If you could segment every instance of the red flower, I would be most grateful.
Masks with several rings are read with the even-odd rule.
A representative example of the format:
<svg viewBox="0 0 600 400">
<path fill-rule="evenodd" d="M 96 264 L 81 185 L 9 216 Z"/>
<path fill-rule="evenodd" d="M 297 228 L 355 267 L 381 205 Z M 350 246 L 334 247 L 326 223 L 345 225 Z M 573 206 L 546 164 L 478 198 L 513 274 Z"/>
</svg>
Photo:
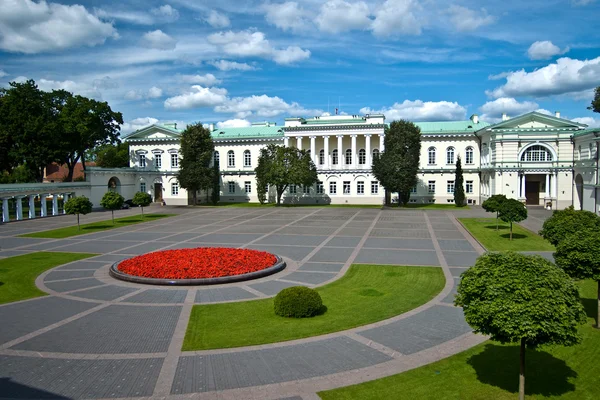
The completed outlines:
<svg viewBox="0 0 600 400">
<path fill-rule="evenodd" d="M 246 249 L 222 248 L 195 248 L 191 249 L 166 250 L 146 254 L 122 261 L 118 266 L 118 270 L 129 275 L 151 278 L 170 279 L 189 279 L 212 278 L 244 274 L 265 269 L 275 264 L 277 258 L 268 252 Z"/>
</svg>

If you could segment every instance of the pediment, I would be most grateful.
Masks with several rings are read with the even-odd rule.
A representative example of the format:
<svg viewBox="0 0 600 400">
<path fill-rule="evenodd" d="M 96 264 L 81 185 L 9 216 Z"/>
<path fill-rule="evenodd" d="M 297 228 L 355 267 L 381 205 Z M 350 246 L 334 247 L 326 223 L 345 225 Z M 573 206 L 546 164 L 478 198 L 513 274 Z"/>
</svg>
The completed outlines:
<svg viewBox="0 0 600 400">
<path fill-rule="evenodd" d="M 569 120 L 536 112 L 532 112 L 500 122 L 487 128 L 488 130 L 505 129 L 555 129 L 559 128 L 570 129 L 584 129 L 586 125 Z"/>
<path fill-rule="evenodd" d="M 141 140 L 148 139 L 146 140 L 175 139 L 180 139 L 180 133 L 168 128 L 166 128 L 160 125 L 150 125 L 150 126 L 140 129 L 123 138 L 125 140 Z"/>
</svg>

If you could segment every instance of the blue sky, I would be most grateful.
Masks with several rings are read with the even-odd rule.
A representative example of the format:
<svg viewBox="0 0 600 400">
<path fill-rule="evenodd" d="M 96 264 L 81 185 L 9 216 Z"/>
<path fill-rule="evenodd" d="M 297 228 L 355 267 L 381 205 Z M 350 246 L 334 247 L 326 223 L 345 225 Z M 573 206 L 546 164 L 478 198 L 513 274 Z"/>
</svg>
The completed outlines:
<svg viewBox="0 0 600 400">
<path fill-rule="evenodd" d="M 597 28 L 600 0 L 525 1 L 355 0 L 238 1 L 170 0 L 71 1 L 37 2 L 26 0 L 0 0 L 0 85 L 7 86 L 9 81 L 34 79 L 43 90 L 60 88 L 108 102 L 113 109 L 124 113 L 124 133 L 155 122 L 218 123 L 222 126 L 241 126 L 257 121 L 281 121 L 290 116 L 310 117 L 337 109 L 348 114 L 384 112 L 389 120 L 403 118 L 415 121 L 466 119 L 475 112 L 484 120 L 495 123 L 505 111 L 510 117 L 534 110 L 545 112 L 561 111 L 562 116 L 600 127 L 600 115 L 587 110 L 593 95 L 593 88 L 600 85 L 600 33 Z"/>
</svg>

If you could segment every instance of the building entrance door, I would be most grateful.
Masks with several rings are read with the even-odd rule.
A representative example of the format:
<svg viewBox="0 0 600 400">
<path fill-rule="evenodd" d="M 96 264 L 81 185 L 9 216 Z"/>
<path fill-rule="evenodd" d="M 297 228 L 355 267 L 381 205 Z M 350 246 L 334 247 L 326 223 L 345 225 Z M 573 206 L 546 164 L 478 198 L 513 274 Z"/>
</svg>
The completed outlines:
<svg viewBox="0 0 600 400">
<path fill-rule="evenodd" d="M 163 198 L 162 197 L 162 184 L 160 183 L 155 183 L 154 186 L 154 195 L 155 193 L 154 200 L 156 202 L 162 202 Z"/>
<path fill-rule="evenodd" d="M 540 181 L 526 181 L 525 189 L 526 199 L 526 205 L 539 205 Z"/>
</svg>

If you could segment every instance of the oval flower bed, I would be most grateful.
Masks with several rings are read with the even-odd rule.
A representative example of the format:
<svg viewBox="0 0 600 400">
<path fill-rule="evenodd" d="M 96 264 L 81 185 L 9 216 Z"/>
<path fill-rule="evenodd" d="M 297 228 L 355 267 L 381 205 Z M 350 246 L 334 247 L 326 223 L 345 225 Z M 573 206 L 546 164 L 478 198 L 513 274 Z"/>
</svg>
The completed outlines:
<svg viewBox="0 0 600 400">
<path fill-rule="evenodd" d="M 165 284 L 199 284 L 224 283 L 261 277 L 277 272 L 286 266 L 278 256 L 262 251 L 247 249 L 223 248 L 191 248 L 189 249 L 165 250 L 137 256 L 114 264 L 110 271 L 111 275 L 117 278 L 142 283 Z"/>
</svg>

